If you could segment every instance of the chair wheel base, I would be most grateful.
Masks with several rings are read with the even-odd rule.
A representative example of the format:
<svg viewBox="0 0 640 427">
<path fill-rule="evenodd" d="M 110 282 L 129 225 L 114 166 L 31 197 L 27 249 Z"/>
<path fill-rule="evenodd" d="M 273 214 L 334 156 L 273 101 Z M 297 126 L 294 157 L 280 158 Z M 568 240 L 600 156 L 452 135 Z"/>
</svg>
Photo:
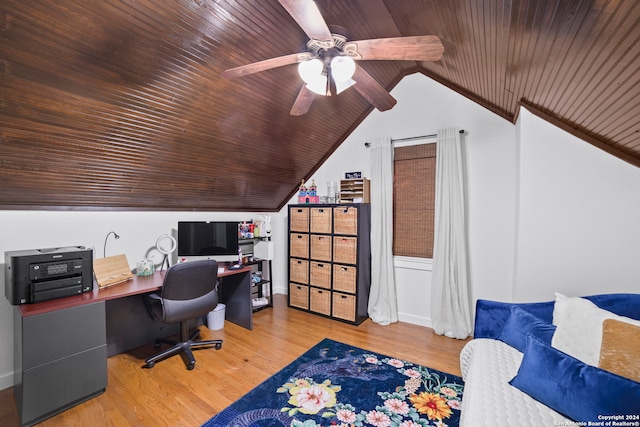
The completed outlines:
<svg viewBox="0 0 640 427">
<path fill-rule="evenodd" d="M 216 340 L 194 341 L 189 340 L 177 342 L 171 340 L 159 339 L 155 344 L 166 343 L 176 343 L 171 347 L 147 359 L 142 367 L 149 369 L 153 368 L 157 362 L 177 354 L 180 354 L 184 361 L 187 370 L 193 370 L 196 363 L 192 350 L 203 348 L 214 348 L 219 351 L 222 348 L 223 340 Z M 197 337 L 198 336 L 197 331 L 192 335 Z"/>
</svg>

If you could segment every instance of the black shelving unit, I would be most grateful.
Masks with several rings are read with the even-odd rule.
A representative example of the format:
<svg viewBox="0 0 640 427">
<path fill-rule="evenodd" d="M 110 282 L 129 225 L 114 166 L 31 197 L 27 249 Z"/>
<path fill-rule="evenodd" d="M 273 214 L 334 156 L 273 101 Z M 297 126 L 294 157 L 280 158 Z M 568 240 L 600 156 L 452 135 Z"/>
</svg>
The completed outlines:
<svg viewBox="0 0 640 427">
<path fill-rule="evenodd" d="M 251 277 L 252 283 L 252 298 L 253 310 L 254 312 L 273 307 L 272 265 L 271 260 L 254 259 L 253 261 L 249 261 L 244 265 L 251 267 L 252 271 Z"/>
<path fill-rule="evenodd" d="M 368 317 L 368 302 L 371 282 L 370 229 L 370 204 L 364 203 L 341 204 L 303 204 L 289 205 L 289 306 L 315 314 L 358 325 Z"/>
</svg>

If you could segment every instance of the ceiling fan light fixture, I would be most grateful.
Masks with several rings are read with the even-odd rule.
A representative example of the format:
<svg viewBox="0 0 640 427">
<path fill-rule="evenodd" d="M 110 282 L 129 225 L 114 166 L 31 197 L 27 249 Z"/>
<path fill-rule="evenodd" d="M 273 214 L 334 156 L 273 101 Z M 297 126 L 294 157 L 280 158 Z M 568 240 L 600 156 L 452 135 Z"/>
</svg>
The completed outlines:
<svg viewBox="0 0 640 427">
<path fill-rule="evenodd" d="M 331 74 L 333 78 L 336 83 L 345 83 L 351 80 L 356 68 L 355 61 L 351 57 L 347 56 L 335 56 L 331 61 Z"/>
<path fill-rule="evenodd" d="M 444 47 L 439 37 L 434 35 L 395 37 L 349 41 L 346 29 L 338 26 L 328 26 L 317 5 L 315 0 L 277 0 L 307 36 L 306 51 L 274 57 L 225 70 L 222 74 L 222 78 L 235 78 L 280 67 L 297 64 L 299 75 L 305 84 L 299 92 L 290 114 L 296 116 L 304 114 L 308 111 L 313 100 L 313 93 L 325 96 L 330 96 L 341 92 L 354 84 L 352 77 L 357 72 L 357 83 L 354 88 L 363 98 L 380 111 L 390 110 L 397 102 L 385 88 L 363 69 L 356 66 L 354 60 L 401 61 L 439 61 L 444 51 Z"/>
<path fill-rule="evenodd" d="M 307 61 L 300 62 L 298 65 L 298 72 L 303 81 L 308 84 L 311 84 L 320 77 L 322 77 L 322 73 L 324 68 L 323 62 L 318 58 L 314 58 Z"/>
</svg>

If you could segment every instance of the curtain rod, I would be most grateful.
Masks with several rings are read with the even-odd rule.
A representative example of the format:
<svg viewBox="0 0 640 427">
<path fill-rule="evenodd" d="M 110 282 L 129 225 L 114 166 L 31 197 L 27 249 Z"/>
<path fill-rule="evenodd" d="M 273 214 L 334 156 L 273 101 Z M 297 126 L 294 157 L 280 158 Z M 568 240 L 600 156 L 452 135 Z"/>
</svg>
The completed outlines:
<svg viewBox="0 0 640 427">
<path fill-rule="evenodd" d="M 437 137 L 437 134 L 429 134 L 431 135 L 426 135 L 410 137 L 394 139 L 390 139 L 392 143 L 397 142 L 401 142 L 417 140 Z M 364 143 L 365 147 L 370 147 L 371 143 L 367 142 Z M 463 129 L 459 131 L 460 134 L 464 134 L 464 129 Z"/>
</svg>

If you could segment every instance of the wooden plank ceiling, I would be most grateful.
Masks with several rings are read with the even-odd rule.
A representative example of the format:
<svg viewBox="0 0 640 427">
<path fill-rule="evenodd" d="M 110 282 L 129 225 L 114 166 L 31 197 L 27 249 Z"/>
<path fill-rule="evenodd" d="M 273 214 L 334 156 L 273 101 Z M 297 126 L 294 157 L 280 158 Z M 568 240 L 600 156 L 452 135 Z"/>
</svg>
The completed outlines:
<svg viewBox="0 0 640 427">
<path fill-rule="evenodd" d="M 129 209 L 233 211 L 276 211 L 290 199 L 301 179 L 310 176 L 372 109 L 370 105 L 352 88 L 337 96 L 315 98 L 308 114 L 297 117 L 288 114 L 301 86 L 295 66 L 287 66 L 228 81 L 220 76 L 225 69 L 277 56 L 304 51 L 307 37 L 276 0 L 1 0 L 0 11 L 0 209 Z M 318 5 L 328 24 L 346 27 L 352 40 L 432 34 L 440 37 L 446 49 L 439 62 L 383 61 L 360 62 L 363 68 L 389 90 L 405 75 L 419 71 L 511 121 L 516 120 L 520 102 L 545 118 L 635 165 L 640 165 L 639 34 L 640 2 L 613 0 L 511 0 L 317 0 Z"/>
</svg>

